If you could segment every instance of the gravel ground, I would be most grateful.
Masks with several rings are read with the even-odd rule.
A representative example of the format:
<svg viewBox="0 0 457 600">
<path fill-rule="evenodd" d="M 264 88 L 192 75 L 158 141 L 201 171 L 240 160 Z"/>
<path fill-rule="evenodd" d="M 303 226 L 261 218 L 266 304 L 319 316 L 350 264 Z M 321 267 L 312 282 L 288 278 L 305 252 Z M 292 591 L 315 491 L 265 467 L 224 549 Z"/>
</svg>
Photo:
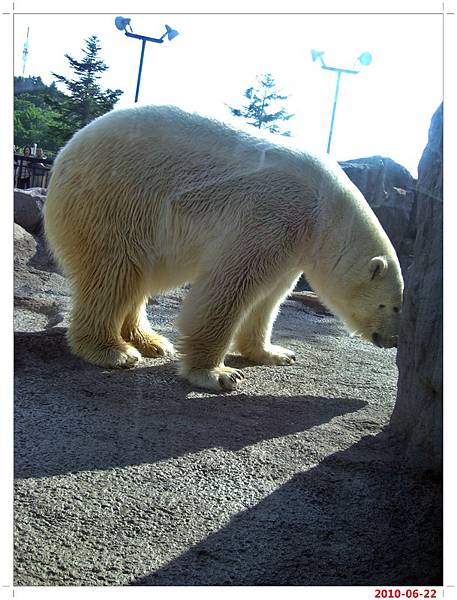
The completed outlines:
<svg viewBox="0 0 457 600">
<path fill-rule="evenodd" d="M 69 299 L 65 280 L 50 268 L 39 241 L 21 233 L 16 245 L 15 385 L 16 405 L 15 428 L 15 586 L 64 585 L 437 585 L 442 581 L 440 536 L 441 504 L 439 481 L 411 472 L 404 461 L 407 451 L 386 429 L 395 401 L 397 373 L 394 350 L 381 350 L 364 341 L 349 337 L 336 319 L 292 300 L 285 303 L 275 326 L 273 340 L 296 351 L 298 363 L 284 368 L 250 365 L 237 356 L 230 356 L 228 364 L 244 367 L 246 378 L 239 391 L 220 395 L 197 390 L 176 375 L 173 361 L 147 359 L 133 370 L 109 371 L 88 364 L 69 353 L 65 340 Z M 174 319 L 186 290 L 180 290 L 154 301 L 148 309 L 155 328 L 175 341 Z"/>
</svg>

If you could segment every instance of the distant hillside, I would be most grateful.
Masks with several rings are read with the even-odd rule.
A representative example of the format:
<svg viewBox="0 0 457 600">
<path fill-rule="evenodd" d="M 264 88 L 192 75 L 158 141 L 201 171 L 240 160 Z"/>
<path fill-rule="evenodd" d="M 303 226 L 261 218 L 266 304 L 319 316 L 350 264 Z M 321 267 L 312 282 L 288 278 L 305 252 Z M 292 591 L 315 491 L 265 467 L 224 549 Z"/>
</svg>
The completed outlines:
<svg viewBox="0 0 457 600">
<path fill-rule="evenodd" d="M 15 95 L 22 92 L 36 91 L 41 90 L 48 88 L 43 82 L 40 77 L 31 76 L 29 77 L 14 77 L 14 93 Z"/>
</svg>

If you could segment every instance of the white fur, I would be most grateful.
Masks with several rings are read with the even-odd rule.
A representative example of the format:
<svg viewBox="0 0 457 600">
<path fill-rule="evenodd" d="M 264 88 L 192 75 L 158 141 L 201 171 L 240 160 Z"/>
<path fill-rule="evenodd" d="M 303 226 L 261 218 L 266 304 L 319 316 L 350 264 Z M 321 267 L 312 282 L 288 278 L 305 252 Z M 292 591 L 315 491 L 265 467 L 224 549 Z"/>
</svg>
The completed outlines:
<svg viewBox="0 0 457 600">
<path fill-rule="evenodd" d="M 45 226 L 50 245 L 73 285 L 74 307 L 68 338 L 73 350 L 90 361 L 105 366 L 130 366 L 141 355 L 154 356 L 173 353 L 172 344 L 151 330 L 143 309 L 147 298 L 191 281 L 192 285 L 177 322 L 180 330 L 180 373 L 197 385 L 217 390 L 234 388 L 243 374 L 224 366 L 223 359 L 231 343 L 249 359 L 266 364 L 290 364 L 295 359 L 289 350 L 270 344 L 271 330 L 280 305 L 303 271 L 323 301 L 353 330 L 370 339 L 375 330 L 387 346 L 397 333 L 398 317 L 391 312 L 401 304 L 402 280 L 395 250 L 362 195 L 331 158 L 291 150 L 235 130 L 220 123 L 170 107 L 150 106 L 114 111 L 99 118 L 77 133 L 60 153 L 55 162 L 45 209 Z M 381 255 L 388 268 L 371 280 L 370 260 Z M 377 306 L 381 303 L 388 307 L 381 314 Z"/>
</svg>

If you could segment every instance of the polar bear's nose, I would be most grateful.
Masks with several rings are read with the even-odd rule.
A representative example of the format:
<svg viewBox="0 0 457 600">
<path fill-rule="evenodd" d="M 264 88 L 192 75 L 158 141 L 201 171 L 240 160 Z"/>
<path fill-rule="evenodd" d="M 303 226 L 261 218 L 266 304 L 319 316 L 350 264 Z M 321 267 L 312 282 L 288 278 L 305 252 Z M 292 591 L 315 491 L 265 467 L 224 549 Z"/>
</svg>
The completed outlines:
<svg viewBox="0 0 457 600">
<path fill-rule="evenodd" d="M 379 334 L 376 331 L 372 336 L 372 340 L 375 345 L 379 347 L 382 347 Z"/>
<path fill-rule="evenodd" d="M 398 336 L 390 336 L 392 337 L 382 339 L 380 335 L 376 332 L 372 335 L 372 340 L 375 345 L 381 348 L 390 348 L 394 347 L 397 348 L 398 346 Z"/>
</svg>

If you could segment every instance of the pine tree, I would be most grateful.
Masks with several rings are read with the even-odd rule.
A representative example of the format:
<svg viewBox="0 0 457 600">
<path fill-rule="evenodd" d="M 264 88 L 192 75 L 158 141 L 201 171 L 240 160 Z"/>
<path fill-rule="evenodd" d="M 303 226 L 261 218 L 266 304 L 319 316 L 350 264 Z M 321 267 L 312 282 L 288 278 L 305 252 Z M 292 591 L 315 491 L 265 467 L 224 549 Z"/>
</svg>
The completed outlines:
<svg viewBox="0 0 457 600">
<path fill-rule="evenodd" d="M 248 123 L 259 129 L 264 128 L 273 133 L 279 133 L 285 136 L 291 136 L 290 131 L 282 131 L 276 121 L 287 121 L 295 115 L 288 114 L 285 108 L 281 105 L 275 112 L 270 112 L 273 108 L 273 104 L 282 100 L 286 100 L 288 96 L 281 95 L 277 92 L 275 81 L 270 72 L 256 77 L 257 82 L 256 85 L 249 88 L 244 92 L 244 96 L 250 101 L 241 108 L 235 108 L 228 106 L 233 115 L 245 118 Z"/>
<path fill-rule="evenodd" d="M 52 130 L 56 136 L 65 141 L 69 139 L 73 133 L 87 124 L 97 117 L 111 110 L 118 100 L 123 91 L 119 89 L 114 90 L 108 89 L 102 90 L 98 81 L 103 73 L 109 68 L 98 56 L 101 49 L 97 36 L 91 36 L 85 40 L 86 47 L 82 49 L 83 55 L 81 61 L 65 54 L 71 68 L 75 74 L 75 78 L 71 79 L 59 74 L 51 73 L 57 82 L 64 85 L 69 93 L 62 99 L 48 97 L 47 102 L 58 115 Z"/>
</svg>

